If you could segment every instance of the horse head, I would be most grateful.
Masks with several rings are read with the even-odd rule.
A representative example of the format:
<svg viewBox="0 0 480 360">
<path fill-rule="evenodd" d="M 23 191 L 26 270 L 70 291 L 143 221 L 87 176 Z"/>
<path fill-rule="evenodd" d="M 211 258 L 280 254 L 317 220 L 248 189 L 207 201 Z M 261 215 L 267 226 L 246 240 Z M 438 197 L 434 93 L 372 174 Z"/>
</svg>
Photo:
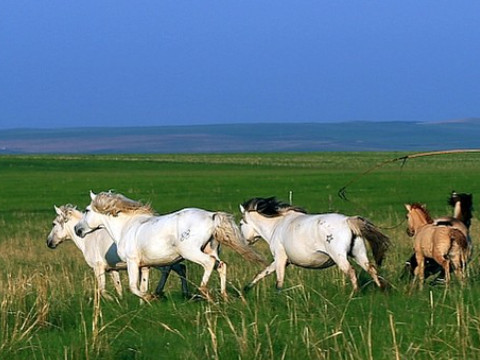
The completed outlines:
<svg viewBox="0 0 480 360">
<path fill-rule="evenodd" d="M 244 204 L 239 205 L 239 206 L 242 216 L 239 226 L 243 237 L 245 238 L 249 245 L 251 245 L 258 241 L 261 237 L 257 231 L 256 230 L 251 221 L 250 222 L 246 219 L 249 217 L 249 211 L 247 211 L 243 205 Z"/>
<path fill-rule="evenodd" d="M 428 212 L 425 205 L 417 203 L 411 204 L 404 204 L 407 211 L 407 222 L 408 220 L 407 234 L 411 237 L 415 235 L 417 229 L 425 225 L 433 222 L 433 221 Z"/>
<path fill-rule="evenodd" d="M 75 225 L 74 230 L 76 235 L 82 238 L 84 238 L 86 235 L 95 231 L 98 229 L 103 228 L 103 223 L 100 214 L 96 209 L 94 205 L 97 197 L 97 195 L 90 191 L 91 203 L 87 207 L 82 217 L 79 222 Z"/>
<path fill-rule="evenodd" d="M 448 200 L 448 204 L 454 207 L 454 217 L 459 220 L 463 222 L 468 229 L 471 224 L 472 213 L 473 209 L 473 197 L 471 193 L 458 193 L 453 190 Z"/>
<path fill-rule="evenodd" d="M 54 206 L 55 211 L 57 215 L 53 221 L 52 225 L 52 229 L 47 237 L 47 246 L 52 249 L 54 249 L 61 243 L 66 240 L 71 239 L 71 234 L 69 231 L 68 223 L 72 221 L 78 221 L 79 216 L 80 212 L 72 205 L 68 204 L 61 207 Z"/>
</svg>

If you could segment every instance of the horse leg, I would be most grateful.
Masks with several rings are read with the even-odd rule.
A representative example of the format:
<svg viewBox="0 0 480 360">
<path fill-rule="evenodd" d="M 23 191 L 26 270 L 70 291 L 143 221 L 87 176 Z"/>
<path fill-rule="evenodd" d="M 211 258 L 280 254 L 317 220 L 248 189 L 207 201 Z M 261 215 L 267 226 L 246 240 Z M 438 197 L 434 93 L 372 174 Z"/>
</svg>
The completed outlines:
<svg viewBox="0 0 480 360">
<path fill-rule="evenodd" d="M 339 253 L 341 252 L 337 251 L 332 251 L 330 252 L 329 253 L 331 258 L 337 265 L 342 272 L 346 275 L 348 275 L 353 287 L 353 291 L 356 292 L 359 290 L 358 283 L 355 271 L 354 269 L 348 260 L 346 252 Z"/>
<path fill-rule="evenodd" d="M 172 271 L 173 270 L 178 274 L 181 280 L 182 293 L 185 298 L 191 297 L 190 296 L 190 292 L 188 287 L 186 271 L 186 265 L 181 263 L 177 263 L 171 266 Z"/>
<path fill-rule="evenodd" d="M 367 250 L 364 241 L 360 241 L 360 238 L 356 238 L 352 251 L 352 256 L 360 267 L 370 274 L 375 283 L 378 287 L 382 288 L 382 285 L 378 277 L 377 271 L 374 265 L 370 263 L 370 262 L 367 256 Z"/>
<path fill-rule="evenodd" d="M 94 271 L 97 282 L 98 288 L 98 290 L 101 296 L 108 300 L 112 300 L 112 297 L 107 293 L 106 288 L 105 269 L 103 265 L 101 264 L 96 264 L 94 267 Z"/>
<path fill-rule="evenodd" d="M 216 267 L 218 274 L 219 272 L 221 290 L 221 294 L 224 299 L 227 299 L 228 297 L 226 289 L 226 284 L 227 264 L 222 261 L 217 261 L 216 263 Z"/>
<path fill-rule="evenodd" d="M 262 279 L 267 276 L 275 272 L 276 270 L 276 261 L 274 261 L 269 265 L 264 269 L 264 270 L 257 274 L 251 282 L 245 286 L 244 291 L 248 291 L 249 290 L 257 283 Z"/>
<path fill-rule="evenodd" d="M 140 287 L 140 291 L 143 293 L 147 293 L 149 284 L 149 267 L 143 266 L 145 267 L 141 267 L 140 272 L 141 272 Z"/>
<path fill-rule="evenodd" d="M 445 273 L 445 283 L 448 285 L 450 281 L 450 260 L 447 258 L 442 254 L 435 254 L 434 256 L 434 260 L 440 265 L 441 265 Z"/>
<path fill-rule="evenodd" d="M 171 266 L 160 266 L 156 268 L 161 271 L 161 277 L 155 291 L 155 295 L 161 297 L 165 296 L 164 295 L 163 290 L 165 286 L 167 280 L 169 276 L 170 272 L 173 267 Z"/>
<path fill-rule="evenodd" d="M 172 270 L 176 272 L 179 276 L 181 281 L 182 294 L 184 298 L 190 298 L 190 292 L 188 286 L 186 274 L 186 266 L 181 263 L 175 263 L 175 264 L 168 266 L 157 267 L 161 272 L 161 278 L 159 282 L 155 291 L 155 295 L 162 297 L 164 295 L 163 292 L 165 285 L 171 271 Z"/>
<path fill-rule="evenodd" d="M 450 260 L 446 260 L 445 263 L 444 268 L 446 275 L 446 284 L 448 285 L 450 281 Z"/>
<path fill-rule="evenodd" d="M 202 263 L 202 264 L 204 268 L 204 274 L 203 274 L 199 289 L 202 294 L 203 295 L 208 299 L 210 299 L 210 297 L 207 286 L 210 277 L 213 270 L 214 270 L 216 263 L 217 259 L 216 261 L 215 257 L 209 256 L 207 254 L 208 260 L 206 258 Z"/>
<path fill-rule="evenodd" d="M 464 267 L 462 263 L 459 259 L 455 259 L 455 262 L 453 259 L 452 261 L 454 268 L 455 275 L 462 285 L 463 285 L 465 278 L 464 271 Z"/>
<path fill-rule="evenodd" d="M 216 259 L 215 268 L 219 274 L 221 290 L 222 298 L 227 299 L 228 297 L 226 289 L 227 279 L 226 280 L 227 268 L 227 264 L 220 260 L 218 253 L 220 248 L 220 244 L 214 240 L 207 243 L 207 246 L 202 251 L 207 254 Z M 186 286 L 186 280 L 185 282 L 185 288 Z"/>
<path fill-rule="evenodd" d="M 414 283 L 417 278 L 418 278 L 420 283 L 420 289 L 423 289 L 424 278 L 425 264 L 425 258 L 422 252 L 420 251 L 415 251 L 415 255 L 417 263 L 417 266 L 414 272 L 415 276 L 414 277 Z"/>
<path fill-rule="evenodd" d="M 462 285 L 463 285 L 465 278 L 466 261 L 465 250 L 461 248 L 458 244 L 454 243 L 450 251 L 450 257 L 451 265 L 453 266 L 455 275 Z"/>
<path fill-rule="evenodd" d="M 185 251 L 185 253 L 180 252 L 183 258 L 201 265 L 204 269 L 204 274 L 203 274 L 199 289 L 202 294 L 208 299 L 210 299 L 207 288 L 207 284 L 212 273 L 216 265 L 218 260 L 215 256 L 205 254 L 199 249 L 193 253 L 192 253 L 190 248 L 190 251 Z M 225 289 L 221 289 L 224 291 L 225 293 Z"/>
<path fill-rule="evenodd" d="M 139 290 L 138 286 L 140 274 L 139 268 L 138 264 L 134 261 L 130 260 L 127 260 L 127 269 L 129 281 L 129 287 L 132 293 L 137 296 L 146 301 L 149 302 L 151 298 L 145 293 Z"/>
<path fill-rule="evenodd" d="M 276 271 L 277 280 L 276 285 L 276 289 L 279 291 L 283 288 L 285 275 L 285 272 L 288 261 L 288 259 L 287 255 L 283 252 L 279 252 L 276 257 L 275 261 Z"/>
<path fill-rule="evenodd" d="M 344 274 L 348 275 L 352 284 L 354 292 L 358 292 L 359 288 L 358 286 L 358 282 L 354 268 L 353 268 L 346 258 L 345 262 L 337 263 L 337 264 L 342 272 L 344 272 Z"/>
<path fill-rule="evenodd" d="M 111 270 L 110 272 L 110 276 L 114 285 L 116 291 L 120 299 L 123 297 L 122 284 L 121 285 L 120 275 L 118 271 L 116 270 Z"/>
</svg>

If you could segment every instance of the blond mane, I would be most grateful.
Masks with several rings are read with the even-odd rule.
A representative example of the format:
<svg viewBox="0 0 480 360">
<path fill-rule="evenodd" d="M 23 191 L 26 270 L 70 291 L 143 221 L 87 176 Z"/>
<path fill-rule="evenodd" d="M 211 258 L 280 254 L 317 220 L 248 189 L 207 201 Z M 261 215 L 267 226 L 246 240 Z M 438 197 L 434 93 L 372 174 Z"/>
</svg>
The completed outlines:
<svg viewBox="0 0 480 360">
<path fill-rule="evenodd" d="M 60 211 L 60 214 L 57 214 L 56 220 L 61 223 L 65 223 L 69 221 L 72 217 L 72 216 L 76 215 L 77 218 L 81 217 L 81 214 L 74 205 L 70 204 L 66 204 L 61 206 L 57 209 Z"/>
<path fill-rule="evenodd" d="M 128 198 L 121 194 L 117 194 L 112 192 L 102 192 L 97 194 L 95 198 L 91 203 L 92 209 L 102 214 L 116 216 L 121 212 L 128 213 L 152 215 L 154 214 L 154 211 L 150 205 L 151 204 L 144 204 L 138 201 L 133 200 Z"/>
</svg>

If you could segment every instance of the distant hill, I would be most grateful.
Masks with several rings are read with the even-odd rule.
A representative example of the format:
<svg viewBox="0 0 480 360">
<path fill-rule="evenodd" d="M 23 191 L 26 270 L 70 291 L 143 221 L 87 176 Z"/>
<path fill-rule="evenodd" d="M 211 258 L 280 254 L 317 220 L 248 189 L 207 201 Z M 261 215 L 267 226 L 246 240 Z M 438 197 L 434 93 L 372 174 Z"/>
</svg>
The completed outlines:
<svg viewBox="0 0 480 360">
<path fill-rule="evenodd" d="M 185 126 L 172 126 L 117 128 L 20 129 L 0 130 L 0 154 L 81 154 L 134 153 L 230 153 L 253 152 L 296 152 L 319 151 L 370 151 L 437 150 L 480 147 L 480 119 L 461 120 L 432 123 L 404 122 L 366 122 L 279 124 L 268 123 Z"/>
</svg>

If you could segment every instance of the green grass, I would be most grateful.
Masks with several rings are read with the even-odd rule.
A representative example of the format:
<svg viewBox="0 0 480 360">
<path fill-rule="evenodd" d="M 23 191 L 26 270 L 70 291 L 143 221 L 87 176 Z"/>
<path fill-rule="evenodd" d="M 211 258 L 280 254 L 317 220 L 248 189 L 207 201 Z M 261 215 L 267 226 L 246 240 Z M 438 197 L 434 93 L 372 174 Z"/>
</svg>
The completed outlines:
<svg viewBox="0 0 480 360">
<path fill-rule="evenodd" d="M 441 286 L 425 286 L 424 290 L 412 289 L 408 280 L 401 278 L 403 263 L 411 253 L 411 240 L 406 236 L 404 203 L 414 201 L 425 202 L 433 216 L 451 213 L 445 200 L 452 189 L 474 193 L 475 204 L 479 193 L 480 154 L 456 154 L 410 160 L 402 167 L 400 162 L 389 163 L 362 177 L 357 176 L 380 162 L 403 155 L 396 153 L 308 153 L 298 154 L 75 156 L 0 156 L 0 329 L 0 358 L 25 359 L 284 359 L 301 358 L 326 359 L 471 359 L 480 357 L 480 288 L 477 252 L 469 266 L 469 278 L 463 288 L 454 280 L 449 289 Z M 287 269 L 285 290 L 276 293 L 274 276 L 267 277 L 246 295 L 239 290 L 261 269 L 243 261 L 229 249 L 224 249 L 221 256 L 228 264 L 229 300 L 224 302 L 218 294 L 218 278 L 215 273 L 208 284 L 214 295 L 214 302 L 185 301 L 181 298 L 179 281 L 173 274 L 167 285 L 167 299 L 140 306 L 137 298 L 128 292 L 124 273 L 125 299 L 117 301 L 97 300 L 93 275 L 72 243 L 65 243 L 55 250 L 48 249 L 45 243 L 54 215 L 53 205 L 72 203 L 84 208 L 89 202 L 88 192 L 113 189 L 135 199 L 151 202 L 156 210 L 163 213 L 190 206 L 232 212 L 239 218 L 238 204 L 254 196 L 276 196 L 286 201 L 292 191 L 294 203 L 313 212 L 335 211 L 368 216 L 392 238 L 394 246 L 380 272 L 392 285 L 386 292 L 375 288 L 366 274 L 359 272 L 362 290 L 352 296 L 350 283 L 335 267 L 319 271 L 291 267 Z M 186 263 L 192 287 L 199 284 L 202 272 L 198 264 Z M 478 238 L 478 217 L 475 211 L 472 227 L 474 243 Z M 338 189 L 349 183 L 346 202 L 337 196 Z M 267 247 L 259 242 L 255 248 L 270 258 Z M 152 284 L 160 274 L 152 272 Z"/>
</svg>

